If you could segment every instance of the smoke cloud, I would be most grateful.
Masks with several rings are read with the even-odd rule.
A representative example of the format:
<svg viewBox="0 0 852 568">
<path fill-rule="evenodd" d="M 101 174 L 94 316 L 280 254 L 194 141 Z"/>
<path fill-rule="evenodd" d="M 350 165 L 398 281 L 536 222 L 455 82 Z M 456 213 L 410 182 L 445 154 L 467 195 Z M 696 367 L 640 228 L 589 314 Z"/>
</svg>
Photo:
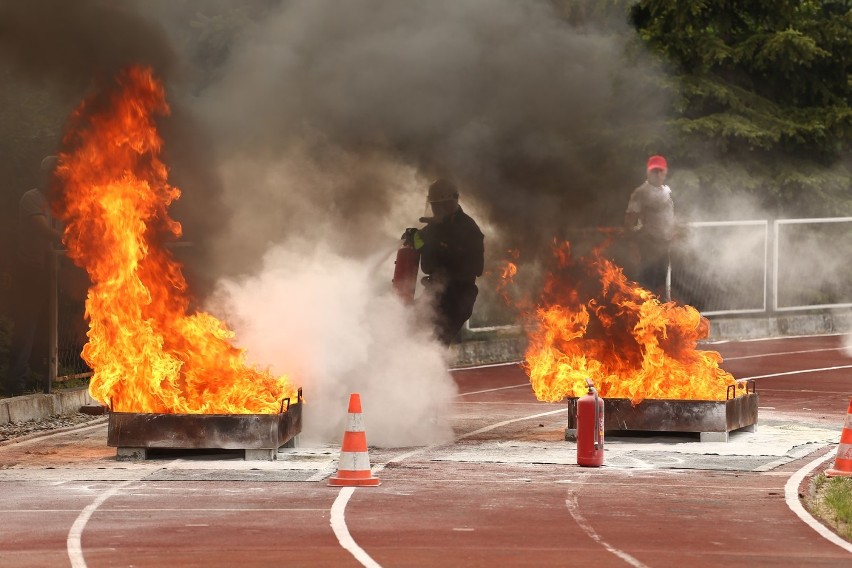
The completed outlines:
<svg viewBox="0 0 852 568">
<path fill-rule="evenodd" d="M 173 212 L 194 245 L 186 259 L 202 284 L 223 276 L 208 307 L 231 323 L 251 359 L 304 385 L 307 402 L 305 437 L 339 438 L 350 391 L 363 394 L 370 443 L 400 445 L 440 441 L 452 434 L 440 415 L 456 394 L 446 370 L 445 352 L 422 326 L 429 317 L 403 307 L 390 293 L 393 254 L 403 230 L 424 214 L 426 185 L 436 177 L 454 178 L 461 190 L 461 203 L 486 232 L 487 270 L 494 272 L 507 247 L 520 249 L 525 260 L 549 253 L 549 241 L 575 227 L 619 223 L 630 191 L 639 183 L 648 149 L 633 141 L 663 136 L 662 111 L 668 100 L 646 80 L 658 73 L 637 54 L 627 58 L 629 31 L 622 21 L 582 26 L 565 20 L 550 2 L 541 0 L 387 1 L 295 0 L 245 3 L 246 10 L 215 2 L 112 2 L 89 0 L 77 2 L 4 3 L 0 12 L 0 56 L 28 76 L 64 82 L 87 81 L 129 64 L 150 64 L 165 80 L 173 113 L 162 128 L 172 180 L 184 193 Z M 217 47 L 204 74 L 193 67 L 200 59 L 186 47 L 187 29 L 199 25 L 211 32 L 204 45 Z M 200 15 L 188 25 L 176 25 L 195 10 Z M 216 29 L 237 26 L 225 35 L 215 37 Z M 189 279 L 197 294 L 208 290 Z M 487 278 L 479 287 L 494 288 Z"/>
<path fill-rule="evenodd" d="M 242 254 L 295 235 L 320 234 L 353 255 L 368 255 L 422 215 L 423 195 L 430 179 L 450 176 L 461 186 L 463 207 L 475 209 L 495 229 L 486 242 L 493 257 L 509 246 L 523 249 L 533 256 L 569 226 L 619 222 L 636 172 L 641 175 L 646 150 L 637 148 L 636 159 L 616 153 L 634 135 L 662 130 L 658 118 L 665 99 L 644 80 L 653 71 L 625 55 L 624 24 L 612 24 L 608 30 L 573 26 L 560 17 L 551 3 L 531 0 L 400 2 L 365 0 L 345 3 L 322 1 L 285 1 L 234 44 L 217 80 L 198 94 L 196 107 L 211 127 L 223 158 L 219 165 L 235 219 L 219 241 L 222 259 L 259 257 Z M 264 231 L 246 231 L 242 221 L 249 218 Z"/>
<path fill-rule="evenodd" d="M 164 4 L 140 6 L 103 0 L 35 0 L 26 2 L 0 2 L 0 64 L 13 71 L 16 78 L 28 80 L 73 101 L 72 107 L 91 92 L 108 90 L 116 73 L 129 65 L 151 66 L 156 74 L 178 93 L 190 87 L 181 76 L 186 69 L 166 29 L 148 15 Z M 170 97 L 171 115 L 162 120 L 161 133 L 166 140 L 165 162 L 171 167 L 171 182 L 183 189 L 183 196 L 174 209 L 174 216 L 182 222 L 185 237 L 194 244 L 194 255 L 186 258 L 188 278 L 196 294 L 205 295 L 212 289 L 215 279 L 209 254 L 212 243 L 209 237 L 225 224 L 226 214 L 221 204 L 222 187 L 215 169 L 215 148 L 211 146 L 205 124 L 177 97 Z M 53 129 L 60 130 L 62 125 L 57 123 Z"/>
<path fill-rule="evenodd" d="M 302 437 L 314 441 L 338 440 L 345 428 L 349 393 L 358 392 L 362 396 L 369 443 L 384 446 L 409 446 L 448 441 L 453 433 L 445 417 L 457 390 L 447 371 L 442 349 L 436 344 L 430 329 L 423 326 L 425 319 L 404 305 L 383 286 L 371 268 L 376 262 L 360 262 L 334 254 L 325 246 L 304 243 L 300 246 L 274 247 L 265 255 L 262 270 L 256 275 L 223 281 L 211 304 L 212 310 L 227 314 L 241 342 L 248 346 L 248 357 L 259 364 L 268 365 L 275 374 L 286 374 L 297 384 L 303 386 L 306 399 Z"/>
<path fill-rule="evenodd" d="M 129 64 L 150 65 L 161 76 L 169 76 L 176 58 L 166 34 L 159 26 L 152 25 L 118 3 L 104 0 L 77 0 L 70 2 L 59 0 L 36 0 L 29 2 L 3 2 L 0 6 L 0 60 L 10 64 L 20 73 L 31 78 L 78 89 L 86 86 L 95 78 L 110 78 L 118 71 Z"/>
</svg>

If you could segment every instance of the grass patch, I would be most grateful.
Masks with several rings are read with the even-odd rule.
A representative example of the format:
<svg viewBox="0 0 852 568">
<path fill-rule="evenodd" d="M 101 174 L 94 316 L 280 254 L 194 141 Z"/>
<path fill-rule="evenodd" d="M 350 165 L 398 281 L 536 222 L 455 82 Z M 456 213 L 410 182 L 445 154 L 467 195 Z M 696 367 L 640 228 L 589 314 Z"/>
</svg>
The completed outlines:
<svg viewBox="0 0 852 568">
<path fill-rule="evenodd" d="M 835 530 L 839 535 L 847 540 L 852 541 L 852 478 L 846 477 L 827 478 L 824 474 L 819 474 L 811 481 L 811 493 L 805 504 L 813 515 L 817 517 L 824 523 Z"/>
<path fill-rule="evenodd" d="M 825 486 L 825 503 L 831 510 L 840 524 L 845 525 L 845 531 L 841 534 L 847 539 L 852 540 L 852 478 L 831 478 Z"/>
</svg>

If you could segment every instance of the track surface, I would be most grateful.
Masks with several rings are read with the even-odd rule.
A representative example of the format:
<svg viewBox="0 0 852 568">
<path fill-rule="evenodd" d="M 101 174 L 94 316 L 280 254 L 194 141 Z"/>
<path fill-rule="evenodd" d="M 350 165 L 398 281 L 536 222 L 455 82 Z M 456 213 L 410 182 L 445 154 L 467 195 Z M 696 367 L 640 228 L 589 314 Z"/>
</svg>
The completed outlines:
<svg viewBox="0 0 852 568">
<path fill-rule="evenodd" d="M 701 444 L 695 437 L 608 438 L 606 466 L 582 469 L 575 464 L 575 446 L 564 441 L 565 405 L 537 403 L 520 368 L 511 365 L 454 372 L 460 393 L 452 413 L 457 441 L 430 448 L 370 449 L 370 459 L 383 484 L 376 488 L 327 488 L 325 478 L 335 471 L 338 447 L 300 448 L 276 462 L 249 462 L 219 457 L 148 460 L 142 463 L 116 462 L 114 449 L 105 446 L 106 422 L 0 447 L 0 567 L 228 566 L 628 566 L 852 566 L 852 550 L 824 538 L 792 511 L 785 497 L 785 484 L 815 458 L 827 456 L 822 468 L 830 466 L 852 394 L 852 360 L 844 356 L 839 335 L 723 343 L 707 346 L 723 353 L 724 367 L 739 378 L 755 377 L 760 398 L 760 424 L 756 433 L 735 433 L 728 444 Z"/>
</svg>

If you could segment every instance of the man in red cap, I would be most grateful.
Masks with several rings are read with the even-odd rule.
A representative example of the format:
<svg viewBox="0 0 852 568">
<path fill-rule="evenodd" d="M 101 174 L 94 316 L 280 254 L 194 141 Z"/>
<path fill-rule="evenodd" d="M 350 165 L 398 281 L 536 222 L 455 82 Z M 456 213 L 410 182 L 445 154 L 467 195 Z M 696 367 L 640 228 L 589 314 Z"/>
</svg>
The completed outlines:
<svg viewBox="0 0 852 568">
<path fill-rule="evenodd" d="M 636 243 L 639 250 L 639 271 L 637 281 L 660 298 L 670 300 L 666 285 L 669 267 L 669 252 L 675 228 L 674 209 L 671 190 L 665 183 L 667 172 L 667 162 L 663 156 L 655 155 L 648 159 L 646 170 L 646 181 L 632 192 L 625 215 L 625 226 L 636 235 Z"/>
</svg>

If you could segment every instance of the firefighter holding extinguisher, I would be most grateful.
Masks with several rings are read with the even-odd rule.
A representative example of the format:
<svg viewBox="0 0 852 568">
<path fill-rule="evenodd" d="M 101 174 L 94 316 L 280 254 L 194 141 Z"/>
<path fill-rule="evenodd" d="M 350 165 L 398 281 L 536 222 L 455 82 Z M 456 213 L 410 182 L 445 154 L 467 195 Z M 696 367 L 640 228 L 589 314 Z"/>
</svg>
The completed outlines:
<svg viewBox="0 0 852 568">
<path fill-rule="evenodd" d="M 484 257 L 484 236 L 475 221 L 463 211 L 459 203 L 459 193 L 454 183 L 446 179 L 438 179 L 429 186 L 427 200 L 433 216 L 419 218 L 426 226 L 420 229 L 410 229 L 403 235 L 404 247 L 410 256 L 412 250 L 419 254 L 419 265 L 426 276 L 421 280 L 434 304 L 436 336 L 445 345 L 451 344 L 466 321 L 471 317 L 478 290 L 474 280 L 483 273 Z M 394 283 L 396 289 L 400 291 L 399 283 L 412 281 L 401 273 L 406 265 L 411 266 L 410 257 L 405 260 L 398 255 Z M 413 285 L 410 290 L 413 297 Z"/>
</svg>

